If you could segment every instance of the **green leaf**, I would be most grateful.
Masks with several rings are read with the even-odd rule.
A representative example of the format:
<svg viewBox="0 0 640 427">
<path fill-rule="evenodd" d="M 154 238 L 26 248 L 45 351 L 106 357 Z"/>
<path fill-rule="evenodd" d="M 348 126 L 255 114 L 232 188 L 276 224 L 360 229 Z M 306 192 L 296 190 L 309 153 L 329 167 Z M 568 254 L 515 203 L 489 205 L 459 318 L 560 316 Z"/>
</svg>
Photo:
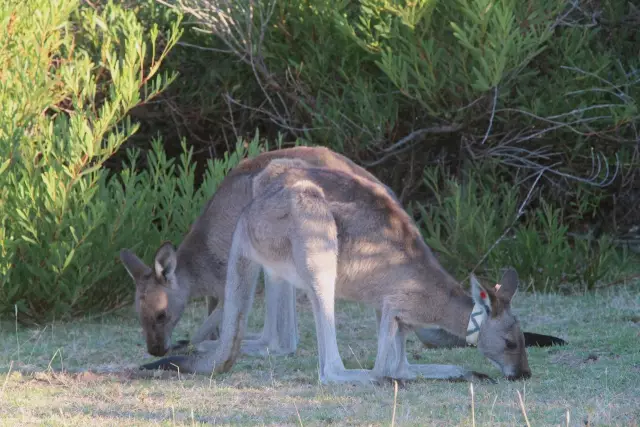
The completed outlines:
<svg viewBox="0 0 640 427">
<path fill-rule="evenodd" d="M 70 249 L 72 250 L 68 253 L 63 265 L 62 270 L 65 270 L 71 262 L 72 261 L 75 254 L 75 249 Z"/>
<path fill-rule="evenodd" d="M 4 173 L 8 168 L 11 163 L 11 159 L 8 159 L 1 163 L 0 165 L 0 174 Z"/>
</svg>

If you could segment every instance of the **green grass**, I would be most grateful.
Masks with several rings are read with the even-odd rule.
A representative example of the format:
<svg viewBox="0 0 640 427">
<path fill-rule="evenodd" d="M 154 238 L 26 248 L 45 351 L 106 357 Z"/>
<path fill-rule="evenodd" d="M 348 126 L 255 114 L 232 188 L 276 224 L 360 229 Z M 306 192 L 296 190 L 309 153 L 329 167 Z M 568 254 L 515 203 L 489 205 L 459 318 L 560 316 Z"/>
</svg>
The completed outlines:
<svg viewBox="0 0 640 427">
<path fill-rule="evenodd" d="M 241 357 L 230 373 L 212 378 L 172 373 L 142 375 L 134 367 L 150 360 L 132 309 L 75 323 L 50 324 L 37 329 L 16 329 L 15 322 L 0 323 L 0 425 L 169 425 L 236 424 L 245 425 L 390 425 L 394 408 L 394 389 L 392 385 L 378 386 L 322 385 L 317 382 L 315 333 L 307 299 L 299 298 L 301 344 L 295 356 L 262 358 Z M 636 426 L 640 423 L 640 282 L 619 288 L 578 296 L 517 294 L 515 307 L 526 330 L 562 336 L 570 343 L 564 347 L 528 349 L 533 376 L 529 381 L 474 385 L 475 425 L 527 425 L 517 394 L 521 394 L 530 426 L 553 425 L 569 425 L 613 425 Z M 395 424 L 406 426 L 473 425 L 469 384 L 418 380 L 398 390 L 395 407 Z M 340 303 L 337 312 L 341 353 L 348 367 L 372 367 L 375 356 L 375 317 L 372 309 L 354 304 Z M 472 348 L 449 350 L 423 350 L 413 334 L 409 346 L 411 358 L 422 363 L 458 363 L 498 378 L 500 374 Z M 176 332 L 176 340 L 192 332 L 204 313 L 203 304 L 191 304 Z M 262 314 L 261 297 L 252 316 L 252 329 L 257 330 Z"/>
</svg>

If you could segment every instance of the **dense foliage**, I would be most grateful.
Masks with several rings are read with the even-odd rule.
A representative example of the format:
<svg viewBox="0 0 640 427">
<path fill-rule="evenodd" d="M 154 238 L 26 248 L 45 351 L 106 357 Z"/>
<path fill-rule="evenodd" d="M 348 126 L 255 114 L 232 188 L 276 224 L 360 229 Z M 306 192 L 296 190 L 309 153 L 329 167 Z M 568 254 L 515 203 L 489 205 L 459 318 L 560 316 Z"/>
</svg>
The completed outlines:
<svg viewBox="0 0 640 427">
<path fill-rule="evenodd" d="M 186 13 L 187 31 L 171 65 L 192 77 L 173 87 L 167 103 L 175 118 L 170 127 L 183 124 L 193 143 L 224 150 L 225 136 L 252 133 L 256 127 L 331 147 L 370 167 L 406 199 L 424 197 L 421 174 L 424 165 L 439 163 L 457 174 L 470 162 L 498 164 L 498 174 L 522 186 L 522 197 L 539 172 L 545 170 L 542 182 L 550 200 L 571 210 L 571 203 L 590 203 L 590 216 L 598 210 L 628 226 L 637 212 L 638 163 L 638 123 L 640 11 L 625 0 L 599 2 L 580 0 L 527 2 L 519 1 L 420 0 L 413 2 L 382 0 L 345 1 L 224 0 L 183 0 L 168 2 Z"/>
<path fill-rule="evenodd" d="M 633 260 L 625 251 L 640 248 L 640 144 L 638 100 L 640 96 L 640 12 L 631 2 L 578 0 L 508 1 L 364 0 L 358 2 L 261 0 L 176 0 L 162 3 L 184 13 L 188 29 L 169 63 L 191 76 L 196 69 L 207 72 L 170 89 L 166 103 L 173 119 L 166 136 L 183 125 L 192 143 L 208 153 L 224 152 L 228 136 L 251 134 L 257 126 L 267 135 L 284 134 L 288 139 L 329 146 L 369 168 L 395 190 L 422 225 L 426 239 L 442 254 L 444 262 L 461 276 L 474 267 L 493 275 L 499 267 L 512 263 L 538 289 L 578 283 L 588 288 Z M 464 195 L 465 207 L 453 203 Z"/>
<path fill-rule="evenodd" d="M 246 150 L 242 144 L 233 156 L 209 162 L 202 187 L 194 188 L 195 175 L 190 152 L 183 155 L 178 162 L 167 158 L 159 141 L 146 159 L 147 169 L 136 170 L 137 151 L 131 150 L 120 174 L 110 177 L 102 166 L 139 127 L 126 116 L 132 108 L 149 102 L 175 78 L 175 73 L 158 73 L 160 64 L 179 36 L 179 20 L 161 36 L 157 28 L 144 28 L 133 12 L 109 2 L 100 11 L 68 0 L 50 3 L 35 1 L 13 3 L 0 12 L 2 25 L 0 56 L 0 150 L 2 161 L 0 172 L 0 312 L 5 315 L 17 311 L 24 322 L 67 317 L 90 311 L 108 310 L 130 301 L 132 285 L 120 267 L 117 255 L 119 248 L 133 247 L 147 256 L 163 239 L 180 237 L 226 172 Z M 257 140 L 249 146 L 254 153 L 257 149 Z"/>
<path fill-rule="evenodd" d="M 197 0 L 128 2 L 60 0 L 10 0 L 0 11 L 0 316 L 18 312 L 21 321 L 38 321 L 112 309 L 130 301 L 132 286 L 116 258 L 119 248 L 131 247 L 147 258 L 161 240 L 178 242 L 222 177 L 241 157 L 259 152 L 256 128 L 266 139 L 326 145 L 350 157 L 390 184 L 421 225 L 428 243 L 439 253 L 445 265 L 461 278 L 472 269 L 493 278 L 500 267 L 511 264 L 537 289 L 555 289 L 564 283 L 593 288 L 607 275 L 617 275 L 635 260 L 626 251 L 638 243 L 624 234 L 640 223 L 640 146 L 638 101 L 640 89 L 640 11 L 631 2 L 578 0 L 557 1 L 423 0 L 412 1 Z"/>
</svg>

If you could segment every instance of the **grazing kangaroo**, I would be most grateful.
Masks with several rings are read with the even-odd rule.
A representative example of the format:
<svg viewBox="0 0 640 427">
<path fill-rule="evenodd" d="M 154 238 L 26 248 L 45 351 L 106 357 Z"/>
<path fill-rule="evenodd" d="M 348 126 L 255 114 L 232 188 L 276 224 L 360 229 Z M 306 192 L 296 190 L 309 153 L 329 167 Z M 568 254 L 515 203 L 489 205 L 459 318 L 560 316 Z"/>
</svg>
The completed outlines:
<svg viewBox="0 0 640 427">
<path fill-rule="evenodd" d="M 275 159 L 251 181 L 253 199 L 241 213 L 234 231 L 228 261 L 225 306 L 220 340 L 209 342 L 208 351 L 186 356 L 171 356 L 142 367 L 149 369 L 161 368 L 208 374 L 229 371 L 243 346 L 243 339 L 260 269 L 279 282 L 288 282 L 307 293 L 314 315 L 319 356 L 319 376 L 321 382 L 365 382 L 381 378 L 410 379 L 420 376 L 427 378 L 471 380 L 487 376 L 453 365 L 414 365 L 408 363 L 405 345 L 406 335 L 411 330 L 434 325 L 477 345 L 478 350 L 501 370 L 508 380 L 531 377 L 522 331 L 509 306 L 518 286 L 518 275 L 511 269 L 505 273 L 497 290 L 484 287 L 471 275 L 472 297 L 444 270 L 423 240 L 415 224 L 385 187 L 353 173 L 324 168 L 312 168 L 300 159 Z M 368 303 L 380 311 L 377 355 L 373 371 L 345 369 L 337 347 L 334 310 L 335 297 Z"/>
<path fill-rule="evenodd" d="M 153 268 L 147 266 L 129 250 L 121 251 L 121 260 L 136 284 L 135 303 L 146 340 L 148 352 L 156 356 L 161 356 L 171 349 L 178 352 L 187 343 L 181 340 L 178 345 L 171 346 L 172 331 L 179 320 L 189 299 L 204 296 L 208 296 L 207 305 L 208 317 L 191 337 L 191 344 L 197 345 L 204 340 L 218 338 L 218 329 L 222 316 L 227 261 L 235 224 L 242 210 L 251 200 L 251 179 L 258 173 L 274 158 L 299 158 L 313 166 L 330 168 L 355 174 L 378 184 L 387 190 L 390 196 L 395 199 L 395 195 L 374 176 L 345 157 L 324 147 L 295 147 L 263 153 L 252 159 L 244 160 L 225 177 L 216 192 L 192 227 L 177 251 L 171 244 L 165 244 L 156 252 Z M 297 345 L 297 326 L 295 310 L 295 289 L 287 283 L 278 283 L 270 287 L 271 278 L 265 275 L 265 288 L 266 308 L 264 328 L 261 334 L 245 345 L 244 350 L 250 353 L 263 353 L 268 347 L 271 354 L 283 354 L 295 352 Z M 442 329 L 430 328 L 415 331 L 420 340 L 428 347 L 457 347 L 469 345 L 466 341 Z M 559 344 L 565 342 L 558 338 L 524 332 L 526 346 Z"/>
</svg>

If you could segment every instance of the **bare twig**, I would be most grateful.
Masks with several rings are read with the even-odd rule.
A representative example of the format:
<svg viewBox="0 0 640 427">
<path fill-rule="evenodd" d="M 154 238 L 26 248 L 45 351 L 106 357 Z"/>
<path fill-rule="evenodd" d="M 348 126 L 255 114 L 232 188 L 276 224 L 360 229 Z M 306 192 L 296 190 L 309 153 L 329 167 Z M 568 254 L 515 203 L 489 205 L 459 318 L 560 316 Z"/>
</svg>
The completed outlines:
<svg viewBox="0 0 640 427">
<path fill-rule="evenodd" d="M 491 148 L 485 151 L 483 155 L 501 159 L 504 164 L 520 168 L 530 169 L 536 171 L 543 168 L 552 175 L 594 186 L 601 187 L 605 187 L 611 185 L 617 177 L 620 171 L 621 166 L 618 153 L 616 153 L 615 170 L 611 174 L 609 161 L 607 157 L 599 153 L 591 152 L 591 161 L 592 165 L 590 173 L 586 178 L 563 172 L 556 168 L 562 164 L 558 161 L 551 164 L 542 165 L 541 161 L 549 162 L 554 157 L 558 158 L 561 154 L 551 152 L 549 147 L 545 147 L 535 150 L 528 150 L 524 148 L 511 146 L 514 140 L 501 143 L 496 147 Z M 530 139 L 530 135 L 523 137 L 518 137 L 516 141 L 520 142 Z M 600 178 L 603 172 L 604 176 Z"/>
<path fill-rule="evenodd" d="M 396 156 L 413 148 L 415 140 L 427 134 L 436 134 L 453 133 L 462 129 L 462 124 L 451 124 L 449 125 L 445 125 L 419 129 L 412 132 L 391 146 L 384 149 L 381 152 L 386 154 L 373 162 L 363 162 L 363 165 L 367 167 L 372 167 L 383 163 L 392 157 Z"/>
<path fill-rule="evenodd" d="M 557 169 L 560 163 L 548 164 L 552 157 L 559 157 L 561 153 L 553 153 L 550 147 L 546 146 L 536 150 L 529 150 L 515 145 L 531 140 L 537 139 L 553 131 L 561 129 L 566 129 L 583 136 L 593 135 L 593 129 L 589 128 L 585 131 L 578 129 L 578 126 L 584 126 L 602 119 L 610 119 L 611 115 L 601 115 L 593 117 L 584 117 L 585 113 L 592 110 L 622 107 L 624 104 L 599 104 L 572 110 L 568 112 L 547 117 L 543 117 L 527 111 L 511 108 L 499 109 L 498 112 L 514 112 L 528 116 L 551 125 L 538 129 L 532 129 L 528 131 L 520 131 L 514 135 L 502 139 L 496 146 L 488 148 L 482 152 L 484 156 L 499 158 L 506 164 L 514 167 L 530 169 L 535 171 L 543 169 L 551 175 L 600 187 L 611 185 L 620 172 L 620 161 L 616 154 L 615 170 L 611 173 L 609 161 L 607 157 L 599 153 L 591 153 L 592 168 L 588 177 L 581 177 L 567 173 Z M 575 120 L 567 121 L 560 120 L 567 117 L 575 117 Z"/>
<path fill-rule="evenodd" d="M 593 27 L 598 25 L 598 21 L 602 13 L 600 10 L 594 11 L 593 13 L 589 13 L 580 6 L 580 0 L 572 0 L 569 2 L 570 6 L 565 12 L 559 16 L 551 27 L 552 29 L 558 26 L 577 27 L 587 27 L 585 28 Z M 567 19 L 570 15 L 574 14 L 574 12 L 579 12 L 581 16 L 571 21 Z M 586 17 L 587 23 L 581 23 Z"/>
<path fill-rule="evenodd" d="M 229 116 L 229 124 L 230 124 L 235 136 L 236 140 L 240 139 L 240 135 L 235 124 L 234 116 L 233 112 L 229 98 L 231 98 L 229 96 L 225 96 L 224 98 L 227 105 Z M 227 146 L 227 150 L 230 151 L 230 145 L 226 139 L 226 134 L 225 136 L 225 141 Z"/>
<path fill-rule="evenodd" d="M 182 45 L 194 48 L 232 54 L 251 68 L 254 78 L 264 97 L 266 105 L 253 110 L 264 114 L 277 125 L 295 133 L 308 130 L 292 125 L 293 115 L 290 109 L 291 102 L 295 104 L 305 101 L 310 103 L 307 95 L 298 91 L 285 90 L 265 65 L 263 49 L 264 39 L 277 4 L 275 0 L 262 1 L 248 0 L 241 1 L 221 0 L 176 0 L 172 5 L 163 0 L 155 0 L 160 3 L 179 9 L 184 13 L 193 16 L 198 24 L 197 30 L 218 36 L 228 49 L 216 49 L 188 44 Z M 228 96 L 227 100 L 245 108 L 247 107 Z"/>
<path fill-rule="evenodd" d="M 361 162 L 363 166 L 367 167 L 371 167 L 376 166 L 385 162 L 389 159 L 407 151 L 413 148 L 413 145 L 409 145 L 396 151 L 388 154 L 372 162 Z"/>
<path fill-rule="evenodd" d="M 414 184 L 415 162 L 415 153 L 416 152 L 412 151 L 409 162 L 409 170 L 407 174 L 403 184 L 403 188 L 399 196 L 399 200 L 402 205 L 406 199 L 407 195 L 414 189 Z"/>
<path fill-rule="evenodd" d="M 233 53 L 233 51 L 229 49 L 220 49 L 203 46 L 193 44 L 185 42 L 177 42 L 177 45 L 183 46 L 205 51 L 209 51 L 219 53 L 224 53 L 226 54 Z M 157 0 L 155 1 L 159 1 L 161 0 Z"/>
<path fill-rule="evenodd" d="M 514 108 L 507 108 L 496 110 L 499 112 L 515 112 L 532 117 L 538 120 L 558 125 L 568 126 L 572 124 L 555 120 L 567 116 L 577 116 L 581 113 L 596 109 L 619 107 L 622 105 L 617 104 L 599 104 L 572 110 L 568 112 L 548 117 L 543 117 L 535 114 L 528 111 Z M 578 119 L 574 124 L 580 124 L 583 122 Z M 600 116 L 603 118 L 611 118 L 608 114 L 607 116 Z M 582 120 L 587 121 L 593 118 L 586 118 Z"/>
<path fill-rule="evenodd" d="M 498 89 L 497 85 L 494 89 L 493 105 L 491 113 L 490 120 L 488 127 L 483 139 L 480 144 L 484 145 L 490 134 L 492 128 L 496 110 L 498 94 Z"/>
<path fill-rule="evenodd" d="M 301 427 L 303 427 L 303 423 L 298 409 L 296 404 L 295 401 L 293 403 L 295 408 L 298 421 Z"/>
<path fill-rule="evenodd" d="M 314 128 L 310 128 L 304 127 L 301 128 L 292 126 L 287 124 L 287 120 L 277 114 L 275 114 L 263 108 L 258 108 L 249 106 L 238 101 L 233 98 L 228 94 L 225 94 L 225 99 L 229 102 L 233 104 L 248 110 L 265 115 L 274 123 L 280 127 L 288 130 L 294 132 L 306 132 L 306 131 L 322 129 L 318 127 Z"/>
<path fill-rule="evenodd" d="M 488 256 L 497 245 L 502 242 L 506 236 L 513 227 L 520 217 L 523 215 L 525 207 L 527 206 L 535 188 L 540 179 L 544 173 L 546 169 L 542 169 L 538 174 L 525 199 L 519 208 L 516 216 L 512 222 L 502 234 L 492 245 L 487 251 L 476 265 L 471 271 L 473 274 L 479 266 L 485 261 Z"/>
<path fill-rule="evenodd" d="M 449 125 L 437 126 L 427 128 L 423 128 L 412 132 L 391 146 L 383 150 L 384 153 L 389 153 L 396 150 L 400 148 L 404 145 L 415 140 L 416 139 L 427 134 L 434 134 L 453 133 L 458 131 L 462 128 L 462 124 L 453 124 Z"/>
<path fill-rule="evenodd" d="M 594 73 L 572 66 L 562 66 L 562 68 L 596 80 L 602 86 L 568 92 L 566 96 L 574 96 L 586 93 L 601 93 L 615 96 L 620 103 L 602 103 L 573 109 L 564 113 L 543 117 L 532 112 L 514 108 L 495 109 L 498 113 L 513 112 L 530 117 L 542 123 L 542 127 L 532 127 L 504 137 L 493 146 L 483 150 L 479 149 L 487 139 L 487 132 L 475 147 L 467 146 L 467 150 L 476 158 L 480 156 L 499 158 L 505 165 L 532 170 L 535 174 L 543 168 L 547 173 L 544 178 L 550 181 L 550 177 L 557 177 L 599 187 L 604 187 L 612 184 L 623 170 L 618 155 L 615 156 L 615 166 L 610 164 L 608 157 L 599 152 L 591 151 L 591 170 L 587 176 L 576 176 L 560 169 L 562 154 L 546 146 L 541 149 L 529 150 L 522 147 L 525 142 L 540 139 L 554 131 L 565 130 L 586 138 L 596 136 L 601 140 L 638 143 L 640 136 L 636 128 L 636 119 L 629 118 L 626 123 L 614 124 L 610 129 L 598 130 L 596 124 L 604 120 L 611 122 L 616 109 L 626 111 L 635 101 L 627 92 L 628 87 L 640 83 L 640 70 L 632 70 L 626 74 L 621 83 L 614 83 Z M 580 10 L 580 1 L 572 0 L 569 8 L 559 18 L 556 24 L 560 22 L 573 12 Z M 634 138 L 626 138 L 619 135 L 619 129 L 624 126 L 634 134 Z M 603 111 L 604 114 L 592 115 L 594 111 Z M 623 180 L 632 172 L 630 167 Z"/>
<path fill-rule="evenodd" d="M 473 106 L 484 99 L 484 98 L 485 97 L 481 96 L 479 97 L 467 104 L 457 109 L 456 111 L 459 112 L 463 111 Z"/>
</svg>

